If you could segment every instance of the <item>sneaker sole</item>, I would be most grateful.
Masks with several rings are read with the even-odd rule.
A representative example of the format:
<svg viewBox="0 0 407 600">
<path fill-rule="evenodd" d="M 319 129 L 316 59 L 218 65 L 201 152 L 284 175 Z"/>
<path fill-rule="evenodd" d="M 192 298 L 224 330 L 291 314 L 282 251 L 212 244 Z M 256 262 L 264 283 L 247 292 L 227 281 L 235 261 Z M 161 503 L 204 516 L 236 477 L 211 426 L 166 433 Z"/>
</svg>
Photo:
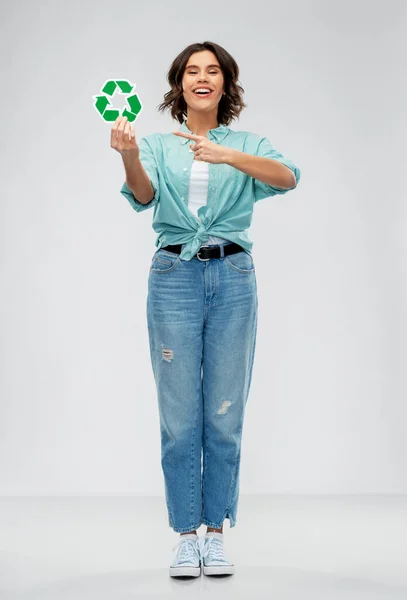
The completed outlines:
<svg viewBox="0 0 407 600">
<path fill-rule="evenodd" d="M 177 577 L 186 576 L 199 577 L 201 574 L 201 567 L 185 566 L 183 567 L 170 567 L 169 569 L 169 573 L 171 577 Z"/>
<path fill-rule="evenodd" d="M 203 566 L 203 571 L 204 575 L 214 575 L 233 574 L 235 573 L 235 569 L 234 565 L 226 565 L 224 566 Z"/>
</svg>

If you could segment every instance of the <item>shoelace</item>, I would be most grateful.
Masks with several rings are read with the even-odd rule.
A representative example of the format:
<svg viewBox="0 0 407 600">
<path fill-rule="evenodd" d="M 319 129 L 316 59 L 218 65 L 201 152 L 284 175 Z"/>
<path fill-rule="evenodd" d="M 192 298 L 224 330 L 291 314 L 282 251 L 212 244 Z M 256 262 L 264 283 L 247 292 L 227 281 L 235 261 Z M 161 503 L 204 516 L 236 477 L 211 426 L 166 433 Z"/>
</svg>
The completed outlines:
<svg viewBox="0 0 407 600">
<path fill-rule="evenodd" d="M 177 558 L 177 560 L 181 562 L 186 560 L 187 561 L 196 556 L 197 550 L 196 544 L 198 543 L 190 538 L 183 539 L 182 538 L 173 546 L 173 550 L 179 548 L 179 552 Z"/>
<path fill-rule="evenodd" d="M 225 556 L 223 544 L 220 540 L 213 537 L 199 538 L 199 545 L 200 553 L 202 558 L 208 558 L 209 561 L 216 560 L 227 561 Z"/>
</svg>

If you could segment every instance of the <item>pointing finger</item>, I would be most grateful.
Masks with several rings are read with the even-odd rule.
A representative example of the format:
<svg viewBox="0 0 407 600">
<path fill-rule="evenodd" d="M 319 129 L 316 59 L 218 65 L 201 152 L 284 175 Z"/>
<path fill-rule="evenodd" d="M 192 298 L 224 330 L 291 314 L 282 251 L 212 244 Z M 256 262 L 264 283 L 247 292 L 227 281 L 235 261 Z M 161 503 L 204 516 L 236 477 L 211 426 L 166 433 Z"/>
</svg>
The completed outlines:
<svg viewBox="0 0 407 600">
<path fill-rule="evenodd" d="M 199 139 L 204 136 L 201 136 L 195 135 L 179 131 L 173 131 L 173 134 L 176 135 L 190 139 L 195 141 L 199 141 Z"/>
</svg>

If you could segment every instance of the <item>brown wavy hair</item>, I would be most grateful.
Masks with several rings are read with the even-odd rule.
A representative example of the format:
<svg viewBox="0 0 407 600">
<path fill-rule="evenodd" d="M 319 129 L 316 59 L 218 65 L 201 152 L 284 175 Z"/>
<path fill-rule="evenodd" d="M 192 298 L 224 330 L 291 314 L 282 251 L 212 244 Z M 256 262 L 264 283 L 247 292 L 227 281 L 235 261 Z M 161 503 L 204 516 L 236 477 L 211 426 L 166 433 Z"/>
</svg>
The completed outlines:
<svg viewBox="0 0 407 600">
<path fill-rule="evenodd" d="M 222 47 L 214 42 L 206 41 L 202 43 L 194 43 L 186 47 L 174 60 L 169 69 L 167 79 L 172 89 L 164 95 L 164 102 L 157 106 L 159 111 L 170 110 L 172 118 L 176 120 L 181 124 L 187 115 L 187 105 L 183 96 L 182 85 L 182 80 L 188 59 L 193 53 L 205 50 L 209 50 L 215 54 L 219 62 L 224 78 L 224 88 L 225 93 L 220 100 L 218 106 L 218 113 L 217 117 L 219 124 L 228 126 L 233 119 L 237 118 L 246 105 L 243 101 L 243 97 L 244 89 L 238 84 L 239 70 L 237 63 L 231 55 Z"/>
</svg>

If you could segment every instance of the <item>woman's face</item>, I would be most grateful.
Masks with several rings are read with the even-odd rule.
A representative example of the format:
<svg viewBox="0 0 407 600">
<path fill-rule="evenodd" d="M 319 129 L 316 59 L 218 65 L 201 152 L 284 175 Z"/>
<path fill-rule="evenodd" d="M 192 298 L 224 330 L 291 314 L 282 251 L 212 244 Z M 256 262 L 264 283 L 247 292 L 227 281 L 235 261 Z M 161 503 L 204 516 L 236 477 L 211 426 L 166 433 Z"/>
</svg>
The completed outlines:
<svg viewBox="0 0 407 600">
<path fill-rule="evenodd" d="M 189 57 L 182 80 L 183 95 L 188 106 L 196 110 L 210 111 L 215 110 L 217 113 L 217 106 L 222 97 L 224 90 L 224 81 L 223 74 L 216 56 L 210 50 L 204 50 L 193 54 Z M 199 95 L 194 92 L 198 88 L 208 88 L 212 91 L 208 94 L 203 94 Z"/>
</svg>

